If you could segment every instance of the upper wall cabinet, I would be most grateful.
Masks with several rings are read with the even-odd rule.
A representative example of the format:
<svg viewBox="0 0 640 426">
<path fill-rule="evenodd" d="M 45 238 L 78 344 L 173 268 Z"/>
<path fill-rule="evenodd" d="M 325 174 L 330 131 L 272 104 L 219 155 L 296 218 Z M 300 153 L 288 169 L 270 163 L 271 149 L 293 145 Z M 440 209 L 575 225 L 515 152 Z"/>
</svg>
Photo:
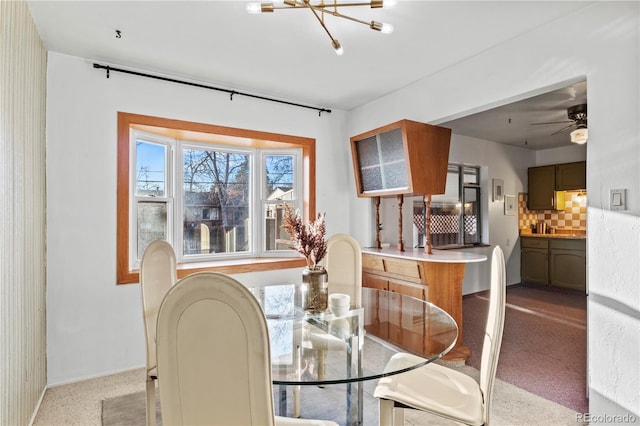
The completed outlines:
<svg viewBox="0 0 640 426">
<path fill-rule="evenodd" d="M 586 162 L 579 162 L 533 167 L 528 169 L 528 210 L 565 210 L 565 195 L 563 191 L 571 190 L 586 189 Z"/>
<path fill-rule="evenodd" d="M 408 120 L 403 120 L 350 138 L 352 151 L 357 192 L 359 197 L 388 196 L 402 194 L 412 195 L 441 194 L 445 192 L 451 132 L 449 129 Z"/>
<path fill-rule="evenodd" d="M 577 190 L 586 189 L 586 164 L 586 161 L 576 162 L 555 165 L 555 180 L 556 190 L 562 191 L 563 190 Z"/>
</svg>

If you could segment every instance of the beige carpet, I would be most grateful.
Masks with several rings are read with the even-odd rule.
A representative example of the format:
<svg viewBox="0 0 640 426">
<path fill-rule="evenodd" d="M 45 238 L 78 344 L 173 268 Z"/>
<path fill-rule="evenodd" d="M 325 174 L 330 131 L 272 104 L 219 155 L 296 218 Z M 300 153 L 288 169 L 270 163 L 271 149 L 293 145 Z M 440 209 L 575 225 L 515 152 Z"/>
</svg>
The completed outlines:
<svg viewBox="0 0 640 426">
<path fill-rule="evenodd" d="M 498 426 L 520 426 L 545 424 L 551 426 L 571 425 L 576 426 L 582 424 L 577 421 L 576 412 L 553 402 L 544 399 L 500 380 L 496 380 L 492 413 L 492 424 Z M 321 389 L 314 386 L 303 387 L 301 394 L 301 411 L 303 417 L 333 420 L 344 426 L 345 400 L 344 385 L 333 385 Z M 131 394 L 103 400 L 102 409 L 102 425 L 107 426 L 145 425 L 145 395 L 143 391 Z M 377 401 L 372 395 L 376 382 L 365 383 L 365 394 L 363 424 L 369 426 L 378 425 Z M 407 410 L 405 416 L 405 425 L 451 425 L 455 423 L 413 410 Z M 465 366 L 456 368 L 477 379 L 478 371 L 472 367 Z M 159 404 L 157 402 L 157 413 L 158 424 L 161 424 Z"/>
</svg>

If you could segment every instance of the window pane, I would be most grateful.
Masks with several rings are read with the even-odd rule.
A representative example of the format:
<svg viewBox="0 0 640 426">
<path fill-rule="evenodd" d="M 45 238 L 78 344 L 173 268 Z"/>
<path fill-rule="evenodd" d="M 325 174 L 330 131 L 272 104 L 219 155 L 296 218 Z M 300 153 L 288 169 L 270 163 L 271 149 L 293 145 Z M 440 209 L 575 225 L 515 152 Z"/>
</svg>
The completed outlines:
<svg viewBox="0 0 640 426">
<path fill-rule="evenodd" d="M 167 204 L 162 202 L 138 202 L 137 207 L 137 258 L 141 259 L 143 253 L 148 244 L 157 239 L 167 240 Z"/>
<path fill-rule="evenodd" d="M 251 158 L 249 154 L 243 153 L 195 149 L 185 149 L 183 158 L 184 172 L 184 190 L 183 255 L 190 255 L 216 253 L 234 253 L 250 251 L 250 202 L 251 198 L 250 173 Z M 203 218 L 207 215 L 208 219 Z"/>
<path fill-rule="evenodd" d="M 166 163 L 167 147 L 163 145 L 146 142 L 137 139 L 136 144 L 136 195 L 141 196 L 147 196 L 166 197 Z"/>
<path fill-rule="evenodd" d="M 474 167 L 464 167 L 464 179 L 463 183 L 466 184 L 479 184 L 478 173 L 479 175 L 478 168 Z"/>
<path fill-rule="evenodd" d="M 294 191 L 294 155 L 267 155 L 264 157 L 265 165 L 265 186 L 264 190 L 268 200 L 292 200 L 296 198 Z"/>
<path fill-rule="evenodd" d="M 446 184 L 445 194 L 432 196 L 431 211 L 431 242 L 433 246 L 444 246 L 448 245 L 461 244 L 460 235 L 461 200 L 459 188 L 459 167 L 455 166 L 449 166 Z"/>
<path fill-rule="evenodd" d="M 288 233 L 281 228 L 284 214 L 284 203 L 274 204 L 267 203 L 269 204 L 265 204 L 265 245 L 264 249 L 267 251 L 276 250 L 289 250 L 291 246 L 281 241 L 287 241 L 291 239 Z M 292 203 L 288 203 L 294 210 L 296 206 Z"/>
<path fill-rule="evenodd" d="M 475 187 L 465 187 L 464 190 L 464 243 L 469 244 L 480 243 L 480 236 L 478 224 L 479 224 L 479 188 Z"/>
</svg>

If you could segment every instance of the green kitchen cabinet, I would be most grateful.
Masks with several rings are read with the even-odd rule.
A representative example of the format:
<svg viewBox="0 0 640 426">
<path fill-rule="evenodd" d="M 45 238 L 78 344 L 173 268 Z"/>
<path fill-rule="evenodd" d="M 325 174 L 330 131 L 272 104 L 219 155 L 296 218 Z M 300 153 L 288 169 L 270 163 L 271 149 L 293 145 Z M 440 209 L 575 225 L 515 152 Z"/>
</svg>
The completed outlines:
<svg viewBox="0 0 640 426">
<path fill-rule="evenodd" d="M 555 210 L 555 176 L 556 170 L 554 165 L 547 166 L 533 167 L 528 169 L 528 210 Z"/>
<path fill-rule="evenodd" d="M 547 285 L 549 282 L 549 262 L 548 239 L 536 237 L 521 237 L 521 281 L 523 282 Z"/>
<path fill-rule="evenodd" d="M 586 189 L 586 161 L 582 161 L 578 162 L 559 164 L 555 166 L 555 188 L 557 191 L 572 190 L 581 190 Z"/>
<path fill-rule="evenodd" d="M 533 167 L 528 169 L 528 199 L 527 206 L 529 210 L 565 210 L 565 195 L 564 191 L 586 189 L 586 161 Z"/>
<path fill-rule="evenodd" d="M 549 244 L 549 259 L 550 285 L 565 288 L 586 291 L 586 240 L 580 240 L 550 239 Z"/>
</svg>

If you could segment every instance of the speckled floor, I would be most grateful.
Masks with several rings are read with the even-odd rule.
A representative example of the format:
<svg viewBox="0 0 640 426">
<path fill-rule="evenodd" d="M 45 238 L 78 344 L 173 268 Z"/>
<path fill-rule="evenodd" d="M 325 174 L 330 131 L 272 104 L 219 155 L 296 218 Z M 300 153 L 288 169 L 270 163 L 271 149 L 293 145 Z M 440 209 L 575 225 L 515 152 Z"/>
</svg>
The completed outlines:
<svg viewBox="0 0 640 426">
<path fill-rule="evenodd" d="M 75 425 L 82 426 L 101 425 L 102 399 L 110 398 L 145 390 L 145 368 L 139 369 L 61 386 L 54 387 L 47 389 L 39 410 L 34 421 L 33 426 L 68 426 Z"/>
<path fill-rule="evenodd" d="M 51 388 L 47 390 L 33 426 L 57 426 L 77 425 L 86 426 L 101 426 L 102 400 L 109 398 L 144 391 L 144 368 L 67 385 Z M 543 424 L 553 426 L 576 426 L 582 424 L 577 421 L 577 413 L 556 403 L 549 401 L 504 382 L 496 380 L 492 410 L 492 424 L 496 426 L 522 426 Z M 405 425 L 451 425 L 455 423 L 423 413 L 408 409 L 405 415 Z M 467 366 L 457 367 L 477 380 L 477 370 Z M 373 422 L 364 422 L 369 426 L 377 425 L 377 414 L 374 410 L 368 418 Z M 143 411 L 140 425 L 144 424 Z"/>
</svg>

